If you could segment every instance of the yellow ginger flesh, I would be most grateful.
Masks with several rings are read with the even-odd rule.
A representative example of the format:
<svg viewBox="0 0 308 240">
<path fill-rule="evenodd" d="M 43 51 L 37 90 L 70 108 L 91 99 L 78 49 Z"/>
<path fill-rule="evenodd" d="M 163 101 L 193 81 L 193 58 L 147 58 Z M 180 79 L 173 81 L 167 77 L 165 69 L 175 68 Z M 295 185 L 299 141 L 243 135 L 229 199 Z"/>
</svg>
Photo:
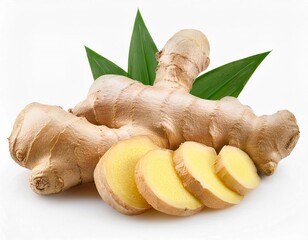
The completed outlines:
<svg viewBox="0 0 308 240">
<path fill-rule="evenodd" d="M 111 202 L 106 201 L 111 205 L 116 208 L 114 205 L 114 201 L 120 204 L 134 208 L 143 210 L 149 208 L 150 206 L 141 195 L 138 190 L 135 181 L 135 168 L 136 164 L 141 157 L 151 150 L 158 148 L 149 138 L 141 136 L 121 141 L 111 147 L 103 156 L 98 165 L 97 171 L 95 171 L 95 182 L 100 193 L 103 199 L 106 199 L 111 197 L 115 200 Z M 100 191 L 102 187 L 107 189 L 107 191 Z M 131 214 L 138 213 L 138 211 L 132 211 Z M 103 169 L 102 173 L 99 169 Z M 130 214 L 129 212 L 125 212 L 126 214 Z M 107 196 L 106 194 L 111 194 Z"/>
<path fill-rule="evenodd" d="M 244 194 L 250 190 L 254 189 L 258 186 L 260 182 L 260 178 L 257 173 L 257 170 L 253 162 L 250 158 L 245 152 L 238 148 L 231 146 L 224 146 L 222 150 L 221 150 L 219 154 L 218 159 L 216 166 L 216 171 L 220 177 L 229 188 L 240 193 L 240 194 Z"/>
<path fill-rule="evenodd" d="M 194 179 L 199 182 L 204 189 L 206 189 L 214 195 L 223 201 L 232 204 L 238 204 L 242 199 L 242 197 L 225 186 L 224 184 L 216 174 L 215 168 L 215 164 L 217 157 L 215 150 L 211 147 L 206 146 L 195 142 L 184 142 L 177 151 L 176 157 L 181 158 L 187 170 Z"/>
<path fill-rule="evenodd" d="M 182 182 L 175 171 L 172 159 L 172 151 L 159 149 L 160 150 L 154 150 L 145 155 L 138 163 L 138 171 L 143 177 L 145 183 L 151 190 L 155 194 L 157 198 L 169 205 L 175 208 L 184 209 L 199 209 L 203 205 L 191 194 L 185 189 Z"/>
</svg>

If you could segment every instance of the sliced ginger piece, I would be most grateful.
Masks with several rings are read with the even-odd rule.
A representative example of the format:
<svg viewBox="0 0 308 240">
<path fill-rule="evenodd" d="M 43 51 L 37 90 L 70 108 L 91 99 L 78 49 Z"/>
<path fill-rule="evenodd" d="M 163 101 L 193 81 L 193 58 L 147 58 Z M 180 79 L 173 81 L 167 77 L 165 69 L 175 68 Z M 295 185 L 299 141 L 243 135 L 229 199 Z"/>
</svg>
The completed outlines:
<svg viewBox="0 0 308 240">
<path fill-rule="evenodd" d="M 151 150 L 158 148 L 148 137 L 139 136 L 129 139 L 120 141 L 111 147 L 102 157 L 96 167 L 94 173 L 94 179 L 98 191 L 103 200 L 118 211 L 124 214 L 131 215 L 140 214 L 151 207 L 138 191 L 135 181 L 135 165 L 141 157 Z"/>
<path fill-rule="evenodd" d="M 251 190 L 256 188 L 260 182 L 260 178 L 257 173 L 257 170 L 253 162 L 249 156 L 245 152 L 240 149 L 236 147 L 226 145 L 228 146 L 223 147 L 218 156 L 216 167 L 216 171 L 221 180 L 225 183 L 226 186 L 239 194 L 244 195 Z"/>
<path fill-rule="evenodd" d="M 223 208 L 237 204 L 241 201 L 243 197 L 226 187 L 216 174 L 215 169 L 215 164 L 217 157 L 215 149 L 196 142 L 186 141 L 175 151 L 173 159 L 176 170 L 187 189 L 206 206 L 210 208 Z"/>
<path fill-rule="evenodd" d="M 191 194 L 184 188 L 183 184 L 175 171 L 172 159 L 173 152 L 170 150 L 162 149 L 158 149 L 149 152 L 142 158 L 141 158 L 136 167 L 136 183 L 139 191 L 142 195 L 152 207 L 161 212 L 172 215 L 179 216 L 188 216 L 199 212 L 203 209 L 203 205 Z"/>
</svg>

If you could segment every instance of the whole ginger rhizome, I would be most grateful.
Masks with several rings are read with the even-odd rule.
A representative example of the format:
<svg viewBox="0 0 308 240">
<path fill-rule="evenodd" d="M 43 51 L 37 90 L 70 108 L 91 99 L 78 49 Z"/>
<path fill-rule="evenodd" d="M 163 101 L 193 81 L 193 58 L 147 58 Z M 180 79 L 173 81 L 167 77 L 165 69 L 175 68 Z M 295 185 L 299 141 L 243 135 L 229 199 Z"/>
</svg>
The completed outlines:
<svg viewBox="0 0 308 240">
<path fill-rule="evenodd" d="M 256 116 L 250 107 L 243 105 L 234 97 L 226 97 L 220 100 L 206 100 L 195 97 L 189 93 L 193 83 L 199 73 L 206 69 L 209 63 L 209 44 L 207 38 L 200 32 L 196 30 L 182 30 L 175 34 L 157 55 L 158 64 L 154 86 L 146 86 L 139 82 L 123 76 L 113 75 L 105 75 L 97 79 L 91 87 L 87 98 L 68 112 L 59 107 L 35 103 L 30 104 L 23 109 L 16 119 L 9 141 L 10 151 L 12 157 L 18 164 L 31 170 L 30 183 L 33 190 L 40 194 L 51 194 L 60 192 L 78 184 L 93 181 L 93 175 L 95 168 L 103 165 L 97 163 L 111 147 L 121 141 L 138 136 L 145 136 L 159 148 L 168 151 L 156 150 L 153 158 L 173 159 L 174 151 L 183 143 L 188 141 L 198 143 L 210 147 L 218 154 L 226 144 L 240 149 L 252 160 L 259 172 L 269 175 L 273 174 L 279 161 L 290 154 L 296 144 L 299 137 L 299 130 L 294 115 L 287 110 L 279 111 L 272 115 Z M 234 184 L 225 184 L 233 191 L 234 195 L 231 205 L 241 199 L 240 195 L 250 188 L 247 184 L 258 178 L 241 177 L 239 169 L 254 169 L 248 167 L 238 168 L 223 157 L 233 156 L 233 150 L 228 149 L 232 152 L 222 154 L 217 175 L 226 180 L 225 173 L 226 168 L 231 171 L 230 176 L 237 179 L 238 187 L 233 189 Z M 193 200 L 199 196 L 183 184 L 188 193 L 192 206 L 190 213 L 199 212 L 201 199 Z M 187 209 L 184 204 L 180 210 L 171 211 L 171 214 L 184 215 L 181 209 Z M 143 140 L 136 145 L 143 146 Z M 247 157 L 239 154 L 240 159 Z M 143 210 L 148 208 L 145 203 Z M 172 172 L 166 165 L 161 165 L 168 169 Z M 175 202 L 171 201 L 168 207 Z M 213 205 L 218 206 L 218 201 Z"/>
</svg>

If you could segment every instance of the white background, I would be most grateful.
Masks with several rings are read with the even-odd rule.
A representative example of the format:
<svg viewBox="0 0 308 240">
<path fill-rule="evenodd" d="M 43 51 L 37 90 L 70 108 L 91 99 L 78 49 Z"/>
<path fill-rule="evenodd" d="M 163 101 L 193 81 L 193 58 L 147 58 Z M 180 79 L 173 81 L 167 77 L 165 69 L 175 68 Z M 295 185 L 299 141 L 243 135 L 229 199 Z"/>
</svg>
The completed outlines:
<svg viewBox="0 0 308 240">
<path fill-rule="evenodd" d="M 307 174 L 308 165 L 307 154 L 307 93 L 308 19 L 307 15 L 308 1 L 239 1 L 98 1 L 68 1 L 0 0 L 0 217 L 0 239 L 265 239 L 308 239 Z M 153 211 L 137 216 L 131 217 L 119 214 L 100 199 L 93 184 L 84 185 L 54 196 L 40 196 L 32 192 L 28 184 L 29 171 L 20 167 L 10 158 L 7 140 L 18 112 L 27 104 L 33 101 L 49 104 L 60 105 L 66 109 L 73 106 L 85 97 L 88 89 L 93 80 L 83 45 L 88 46 L 126 69 L 129 44 L 135 16 L 138 6 L 158 48 L 162 48 L 165 42 L 177 31 L 183 28 L 193 28 L 201 30 L 208 36 L 211 46 L 211 69 L 231 61 L 269 50 L 273 50 L 252 77 L 239 98 L 243 103 L 251 106 L 257 114 L 270 114 L 280 109 L 289 109 L 296 115 L 301 132 L 300 140 L 292 154 L 281 162 L 275 175 L 270 177 L 264 177 L 259 188 L 247 195 L 242 203 L 237 206 L 218 211 L 205 210 L 200 214 L 186 218 L 170 217 Z"/>
</svg>

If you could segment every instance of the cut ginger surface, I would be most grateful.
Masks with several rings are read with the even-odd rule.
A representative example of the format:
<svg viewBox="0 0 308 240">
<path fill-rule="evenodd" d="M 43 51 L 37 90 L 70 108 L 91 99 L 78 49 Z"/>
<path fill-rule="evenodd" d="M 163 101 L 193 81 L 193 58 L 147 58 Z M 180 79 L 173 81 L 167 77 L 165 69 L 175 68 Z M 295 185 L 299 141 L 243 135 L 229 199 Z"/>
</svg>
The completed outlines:
<svg viewBox="0 0 308 240">
<path fill-rule="evenodd" d="M 223 208 L 237 204 L 242 200 L 242 196 L 231 190 L 227 187 L 224 184 L 216 174 L 215 167 L 217 156 L 214 148 L 208 147 L 202 144 L 188 141 L 182 144 L 175 152 L 174 157 L 175 167 L 185 186 L 192 193 L 206 206 L 210 208 Z"/>
<path fill-rule="evenodd" d="M 110 148 L 104 155 L 99 162 L 94 174 L 95 183 L 100 194 L 104 201 L 120 212 L 126 214 L 132 215 L 141 213 L 150 208 L 150 206 L 138 191 L 135 181 L 135 168 L 136 164 L 141 157 L 151 150 L 158 148 L 148 137 L 135 137 L 130 139 L 121 141 Z"/>
<path fill-rule="evenodd" d="M 231 146 L 224 146 L 220 152 L 218 158 L 216 166 L 216 170 L 218 175 L 227 186 L 234 191 L 235 191 L 242 195 L 246 194 L 249 191 L 256 188 L 260 182 L 260 178 L 257 173 L 257 170 L 253 162 L 250 158 L 245 152 L 238 148 Z"/>
<path fill-rule="evenodd" d="M 163 149 L 158 149 L 149 152 L 142 158 L 141 158 L 136 167 L 136 181 L 139 191 L 147 201 L 149 203 L 157 210 L 171 215 L 182 216 L 186 216 L 194 214 L 202 210 L 203 206 L 201 202 L 195 198 L 192 194 L 185 189 L 181 180 L 176 173 L 172 159 L 173 153 L 172 151 Z"/>
</svg>

